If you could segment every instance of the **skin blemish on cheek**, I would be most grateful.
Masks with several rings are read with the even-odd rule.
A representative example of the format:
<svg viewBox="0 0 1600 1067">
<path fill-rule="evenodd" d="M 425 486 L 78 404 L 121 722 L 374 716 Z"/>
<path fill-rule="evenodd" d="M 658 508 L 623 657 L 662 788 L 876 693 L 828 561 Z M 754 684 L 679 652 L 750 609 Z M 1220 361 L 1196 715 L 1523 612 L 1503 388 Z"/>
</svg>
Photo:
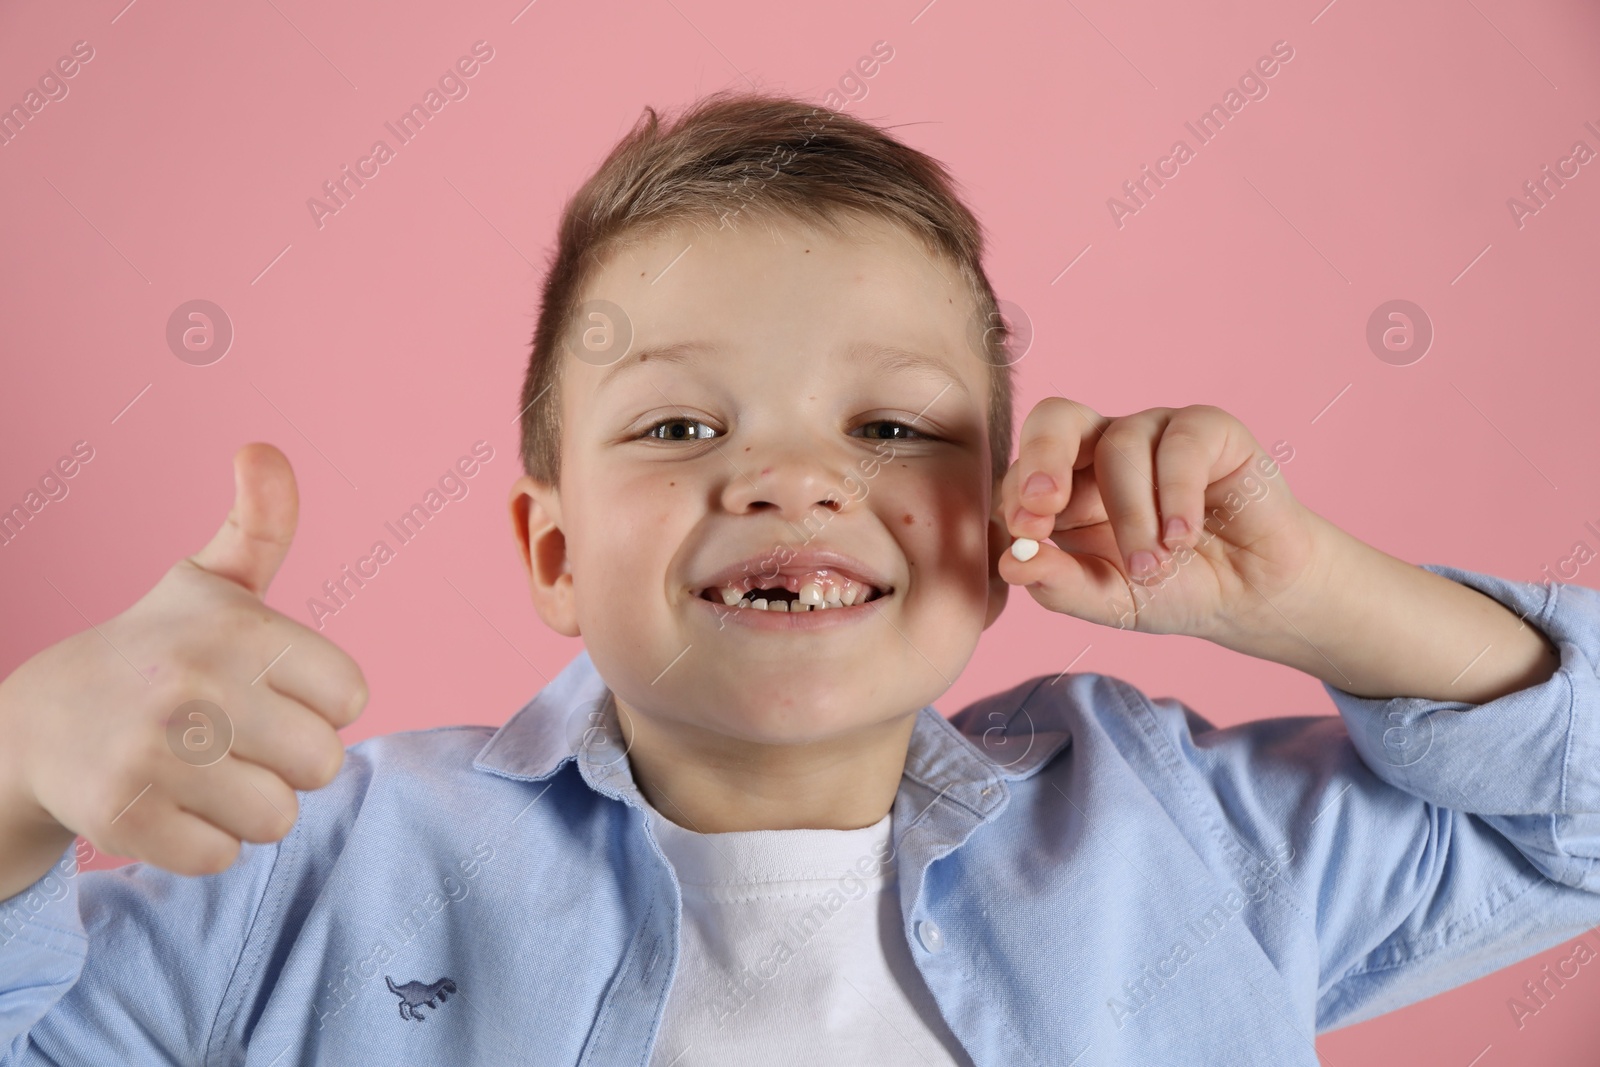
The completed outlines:
<svg viewBox="0 0 1600 1067">
<path fill-rule="evenodd" d="M 912 514 L 908 513 L 903 515 L 902 522 L 906 525 L 913 525 L 915 520 Z"/>
</svg>

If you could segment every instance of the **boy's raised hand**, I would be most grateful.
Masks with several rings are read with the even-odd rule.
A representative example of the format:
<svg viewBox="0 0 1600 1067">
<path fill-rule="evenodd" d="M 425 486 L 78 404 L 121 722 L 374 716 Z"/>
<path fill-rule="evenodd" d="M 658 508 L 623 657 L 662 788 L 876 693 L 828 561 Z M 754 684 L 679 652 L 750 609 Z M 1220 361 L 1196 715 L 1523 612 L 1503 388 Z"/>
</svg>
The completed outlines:
<svg viewBox="0 0 1600 1067">
<path fill-rule="evenodd" d="M 316 789 L 332 781 L 343 761 L 343 745 L 336 731 L 354 721 L 368 698 L 364 676 L 353 660 L 326 638 L 264 605 L 262 598 L 289 549 L 297 521 L 297 490 L 287 458 L 274 446 L 256 443 L 235 454 L 236 500 L 225 522 L 203 550 L 177 562 L 147 594 L 121 615 L 41 651 L 0 683 L 0 836 L 0 868 L 10 867 L 0 897 L 16 893 L 42 874 L 76 833 L 100 849 L 192 876 L 222 871 L 236 859 L 242 841 L 265 843 L 282 839 L 299 813 L 295 790 Z M 55 848 L 38 867 L 40 849 Z"/>
<path fill-rule="evenodd" d="M 1282 629 L 1281 609 L 1291 601 L 1315 602 L 1314 586 L 1323 574 L 1327 523 L 1293 498 L 1276 464 L 1238 419 L 1211 405 L 1150 409 L 1118 418 L 1102 416 L 1078 401 L 1050 396 L 1034 407 L 1021 427 L 1018 456 L 1001 483 L 996 515 L 1012 536 L 1040 541 L 1037 553 L 1025 563 L 1007 549 L 999 557 L 999 575 L 1010 584 L 1023 585 L 1044 607 L 1093 622 L 1153 633 L 1178 633 L 1209 638 Z M 1178 519 L 1183 530 L 1167 530 Z"/>
</svg>

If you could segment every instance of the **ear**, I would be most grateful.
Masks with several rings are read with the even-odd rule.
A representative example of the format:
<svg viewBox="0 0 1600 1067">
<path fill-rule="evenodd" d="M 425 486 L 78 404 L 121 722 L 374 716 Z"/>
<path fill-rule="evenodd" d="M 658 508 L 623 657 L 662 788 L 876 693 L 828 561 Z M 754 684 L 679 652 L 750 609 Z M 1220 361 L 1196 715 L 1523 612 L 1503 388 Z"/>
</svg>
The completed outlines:
<svg viewBox="0 0 1600 1067">
<path fill-rule="evenodd" d="M 559 493 L 557 489 L 523 474 L 512 486 L 509 502 L 512 525 L 529 578 L 530 594 L 539 616 L 550 628 L 567 637 L 579 637 L 573 582 L 569 567 L 565 535 L 561 528 Z"/>
<path fill-rule="evenodd" d="M 1000 577 L 998 570 L 998 561 L 1002 553 L 1007 551 L 1012 540 L 1004 524 L 998 516 L 991 516 L 988 526 L 989 586 L 987 613 L 983 628 L 988 629 L 1000 616 L 1006 604 L 1011 586 Z"/>
</svg>

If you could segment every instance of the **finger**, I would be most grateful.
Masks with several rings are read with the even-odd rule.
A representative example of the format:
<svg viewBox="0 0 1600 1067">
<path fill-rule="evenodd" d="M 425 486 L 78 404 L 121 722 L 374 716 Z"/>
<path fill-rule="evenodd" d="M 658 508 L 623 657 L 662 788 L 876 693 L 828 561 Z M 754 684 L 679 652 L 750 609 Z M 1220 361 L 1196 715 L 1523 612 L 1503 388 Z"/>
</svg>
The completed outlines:
<svg viewBox="0 0 1600 1067">
<path fill-rule="evenodd" d="M 1156 444 L 1171 415 L 1171 408 L 1153 408 L 1117 420 L 1104 431 L 1096 447 L 1095 464 L 1099 486 L 1120 555 L 1128 574 L 1137 582 L 1156 574 L 1162 561 L 1168 555 L 1159 543 L 1154 473 Z"/>
<path fill-rule="evenodd" d="M 209 766 L 178 766 L 161 782 L 166 798 L 182 810 L 199 817 L 233 838 L 258 843 L 277 841 L 287 834 L 298 813 L 298 799 L 294 791 L 269 769 L 230 755 Z"/>
<path fill-rule="evenodd" d="M 152 790 L 121 814 L 92 844 L 102 851 L 127 857 L 188 876 L 198 876 L 219 873 L 231 865 L 240 852 L 240 841 L 198 816 L 180 809 L 168 798 Z"/>
<path fill-rule="evenodd" d="M 1091 553 L 1068 553 L 1047 539 L 1039 542 L 1036 554 L 1027 561 L 1020 561 L 1009 551 L 1003 552 L 998 561 L 998 573 L 1007 583 L 1026 587 L 1035 600 L 1047 609 L 1090 621 L 1102 622 L 1115 613 L 1115 603 L 1125 599 L 1127 586 L 1120 574 L 1107 560 Z"/>
<path fill-rule="evenodd" d="M 1070 497 L 1066 507 L 1056 516 L 1053 533 L 1059 533 L 1094 525 L 1107 521 L 1108 515 L 1099 488 L 1094 464 L 1090 464 L 1073 471 Z"/>
<path fill-rule="evenodd" d="M 295 790 L 311 790 L 321 788 L 333 781 L 343 763 L 345 748 L 334 727 L 321 715 L 297 701 L 282 694 L 262 683 L 249 712 L 234 716 L 234 734 L 231 755 L 269 770 Z"/>
<path fill-rule="evenodd" d="M 365 707 L 369 692 L 363 672 L 353 659 L 334 644 L 303 625 L 294 622 L 285 632 L 288 639 L 286 645 L 252 682 L 255 687 L 268 687 L 316 712 L 337 729 L 350 725 Z"/>
<path fill-rule="evenodd" d="M 1160 539 L 1169 551 L 1183 544 L 1195 544 L 1203 527 L 1206 488 L 1254 455 L 1252 444 L 1233 431 L 1238 423 L 1220 409 L 1205 405 L 1193 405 L 1174 412 L 1156 448 L 1155 461 L 1158 502 L 1162 525 Z"/>
<path fill-rule="evenodd" d="M 1032 587 L 1037 584 L 1041 590 L 1047 590 L 1053 601 L 1044 605 L 1056 609 L 1054 601 L 1069 602 L 1082 597 L 1089 581 L 1082 558 L 1066 553 L 1048 539 L 1038 541 L 1038 547 L 1033 556 L 1025 561 L 1019 560 L 1009 549 L 1000 555 L 998 565 L 999 574 L 1008 584 Z"/>
<path fill-rule="evenodd" d="M 1093 462 L 1093 443 L 1110 420 L 1078 402 L 1062 397 L 1046 397 L 1029 412 L 1019 433 L 1018 457 L 1002 482 L 1002 516 L 1011 535 L 1038 539 L 1047 536 L 1053 527 L 1055 517 L 1067 504 L 1074 470 Z"/>
<path fill-rule="evenodd" d="M 204 548 L 189 558 L 198 567 L 236 582 L 262 598 L 288 551 L 297 525 L 298 497 L 292 469 L 283 453 L 271 444 L 258 442 L 245 445 L 234 456 L 235 502 L 221 528 Z"/>
</svg>

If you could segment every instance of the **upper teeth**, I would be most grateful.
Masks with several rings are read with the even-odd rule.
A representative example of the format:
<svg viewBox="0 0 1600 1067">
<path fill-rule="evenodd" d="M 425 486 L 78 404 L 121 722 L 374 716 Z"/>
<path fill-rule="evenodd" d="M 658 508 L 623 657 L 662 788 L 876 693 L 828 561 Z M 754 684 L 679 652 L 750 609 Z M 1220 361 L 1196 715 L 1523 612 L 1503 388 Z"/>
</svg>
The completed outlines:
<svg viewBox="0 0 1600 1067">
<path fill-rule="evenodd" d="M 755 585 L 754 581 L 724 585 L 719 591 L 725 605 L 778 611 L 797 612 L 845 607 L 865 602 L 871 590 L 871 586 L 823 573 L 823 581 L 810 580 L 803 582 L 796 591 L 796 600 L 767 599 L 750 595 L 755 591 L 743 589 L 741 585 Z"/>
</svg>

